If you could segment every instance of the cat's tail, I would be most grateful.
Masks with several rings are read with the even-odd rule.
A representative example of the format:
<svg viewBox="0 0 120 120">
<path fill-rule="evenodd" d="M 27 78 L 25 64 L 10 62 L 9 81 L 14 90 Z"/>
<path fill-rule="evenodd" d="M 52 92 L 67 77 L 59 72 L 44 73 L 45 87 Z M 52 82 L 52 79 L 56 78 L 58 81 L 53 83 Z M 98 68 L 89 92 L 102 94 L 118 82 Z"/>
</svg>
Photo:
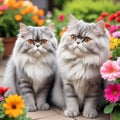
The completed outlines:
<svg viewBox="0 0 120 120">
<path fill-rule="evenodd" d="M 15 82 L 15 64 L 12 57 L 11 57 L 7 64 L 4 76 L 3 81 L 3 86 L 5 87 L 9 87 L 9 89 L 5 94 L 5 96 L 8 96 L 9 94 L 13 94 L 17 93 Z"/>
<path fill-rule="evenodd" d="M 57 72 L 55 79 L 55 81 L 52 91 L 52 103 L 57 106 L 61 108 L 64 108 L 65 107 L 65 103 L 63 89 L 62 82 L 60 74 Z"/>
</svg>

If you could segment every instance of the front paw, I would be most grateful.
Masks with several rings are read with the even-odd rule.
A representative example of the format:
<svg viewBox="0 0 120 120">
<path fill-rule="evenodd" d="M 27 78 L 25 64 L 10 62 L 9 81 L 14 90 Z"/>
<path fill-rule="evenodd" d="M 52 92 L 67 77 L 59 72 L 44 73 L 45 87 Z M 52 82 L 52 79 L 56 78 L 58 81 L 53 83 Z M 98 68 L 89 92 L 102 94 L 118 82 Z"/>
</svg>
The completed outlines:
<svg viewBox="0 0 120 120">
<path fill-rule="evenodd" d="M 90 109 L 88 110 L 84 110 L 83 112 L 83 116 L 87 118 L 94 118 L 98 116 L 98 112 L 94 109 Z"/>
<path fill-rule="evenodd" d="M 38 110 L 37 109 L 37 107 L 33 105 L 34 106 L 31 105 L 29 106 L 27 106 L 28 111 L 31 112 Z"/>
<path fill-rule="evenodd" d="M 75 117 L 79 115 L 79 110 L 73 110 L 65 109 L 64 111 L 64 115 L 68 117 Z"/>
<path fill-rule="evenodd" d="M 43 103 L 45 104 L 41 104 L 37 106 L 39 110 L 46 110 L 50 109 L 50 105 L 47 103 Z"/>
</svg>

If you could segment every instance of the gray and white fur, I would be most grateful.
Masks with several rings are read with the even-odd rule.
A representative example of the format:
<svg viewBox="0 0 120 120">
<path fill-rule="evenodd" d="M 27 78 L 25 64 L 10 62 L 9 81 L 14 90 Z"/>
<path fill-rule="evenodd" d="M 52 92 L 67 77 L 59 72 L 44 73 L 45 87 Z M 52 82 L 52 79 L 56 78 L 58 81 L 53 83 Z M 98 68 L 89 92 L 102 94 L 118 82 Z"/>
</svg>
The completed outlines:
<svg viewBox="0 0 120 120">
<path fill-rule="evenodd" d="M 34 111 L 38 109 L 41 110 L 46 110 L 50 107 L 48 103 L 46 102 L 47 100 L 48 93 L 53 83 L 53 81 L 56 69 L 56 63 L 55 61 L 56 57 L 55 53 L 57 46 L 57 41 L 54 35 L 54 26 L 55 25 L 51 24 L 48 26 L 38 27 L 28 26 L 24 25 L 26 24 L 20 23 L 20 31 L 14 48 L 13 53 L 7 65 L 7 66 L 4 77 L 4 86 L 9 86 L 10 90 L 4 95 L 8 96 L 10 94 L 14 94 L 16 93 L 22 96 L 29 111 Z"/>
<path fill-rule="evenodd" d="M 101 77 L 100 72 L 100 68 L 105 61 L 109 59 L 109 35 L 108 31 L 104 28 L 104 23 L 101 21 L 95 24 L 96 23 L 87 23 L 81 20 L 80 21 L 75 18 L 75 17 L 71 15 L 70 18 L 70 22 L 68 26 L 67 30 L 63 35 L 60 42 L 57 52 L 57 62 L 59 70 L 59 74 L 57 75 L 61 75 L 55 82 L 52 93 L 52 99 L 54 104 L 62 108 L 65 107 L 64 114 L 66 116 L 71 117 L 78 116 L 80 113 L 80 109 L 83 109 L 83 116 L 89 118 L 93 118 L 98 116 L 97 107 L 100 102 L 99 102 L 103 97 L 103 85 L 104 83 Z"/>
</svg>

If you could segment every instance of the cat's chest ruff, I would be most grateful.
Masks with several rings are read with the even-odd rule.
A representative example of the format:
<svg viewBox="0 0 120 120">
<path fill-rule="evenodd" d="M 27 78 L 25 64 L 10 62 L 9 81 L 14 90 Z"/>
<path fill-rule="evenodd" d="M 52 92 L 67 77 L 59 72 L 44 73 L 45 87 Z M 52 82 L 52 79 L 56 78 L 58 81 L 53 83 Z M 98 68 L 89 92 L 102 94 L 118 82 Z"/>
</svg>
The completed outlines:
<svg viewBox="0 0 120 120">
<path fill-rule="evenodd" d="M 52 74 L 53 74 L 53 70 L 52 69 L 49 65 L 45 65 L 39 62 L 35 62 L 37 63 L 32 64 L 34 63 L 27 63 L 27 64 L 24 68 L 24 70 L 28 77 L 32 78 L 34 80 L 40 81 L 44 80 Z"/>
</svg>

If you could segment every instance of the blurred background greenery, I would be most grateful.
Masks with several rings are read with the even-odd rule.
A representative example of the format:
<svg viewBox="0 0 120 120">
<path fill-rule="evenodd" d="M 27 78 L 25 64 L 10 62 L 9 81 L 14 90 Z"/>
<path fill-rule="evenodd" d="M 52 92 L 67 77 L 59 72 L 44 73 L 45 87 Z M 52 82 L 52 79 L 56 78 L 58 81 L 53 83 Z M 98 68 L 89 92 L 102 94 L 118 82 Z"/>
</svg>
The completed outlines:
<svg viewBox="0 0 120 120">
<path fill-rule="evenodd" d="M 60 34 L 63 29 L 64 32 L 64 27 L 67 26 L 67 22 L 68 24 L 70 14 L 73 14 L 76 18 L 81 19 L 82 19 L 87 22 L 96 22 L 97 18 L 102 14 L 100 13 L 106 12 L 110 13 L 108 14 L 114 13 L 119 10 L 120 10 L 120 0 L 51 0 L 55 2 L 53 2 L 53 7 L 52 12 L 53 10 L 53 16 L 52 14 L 51 20 L 55 23 L 57 35 L 57 38 L 60 39 Z M 60 18 L 61 16 L 61 20 Z"/>
</svg>

